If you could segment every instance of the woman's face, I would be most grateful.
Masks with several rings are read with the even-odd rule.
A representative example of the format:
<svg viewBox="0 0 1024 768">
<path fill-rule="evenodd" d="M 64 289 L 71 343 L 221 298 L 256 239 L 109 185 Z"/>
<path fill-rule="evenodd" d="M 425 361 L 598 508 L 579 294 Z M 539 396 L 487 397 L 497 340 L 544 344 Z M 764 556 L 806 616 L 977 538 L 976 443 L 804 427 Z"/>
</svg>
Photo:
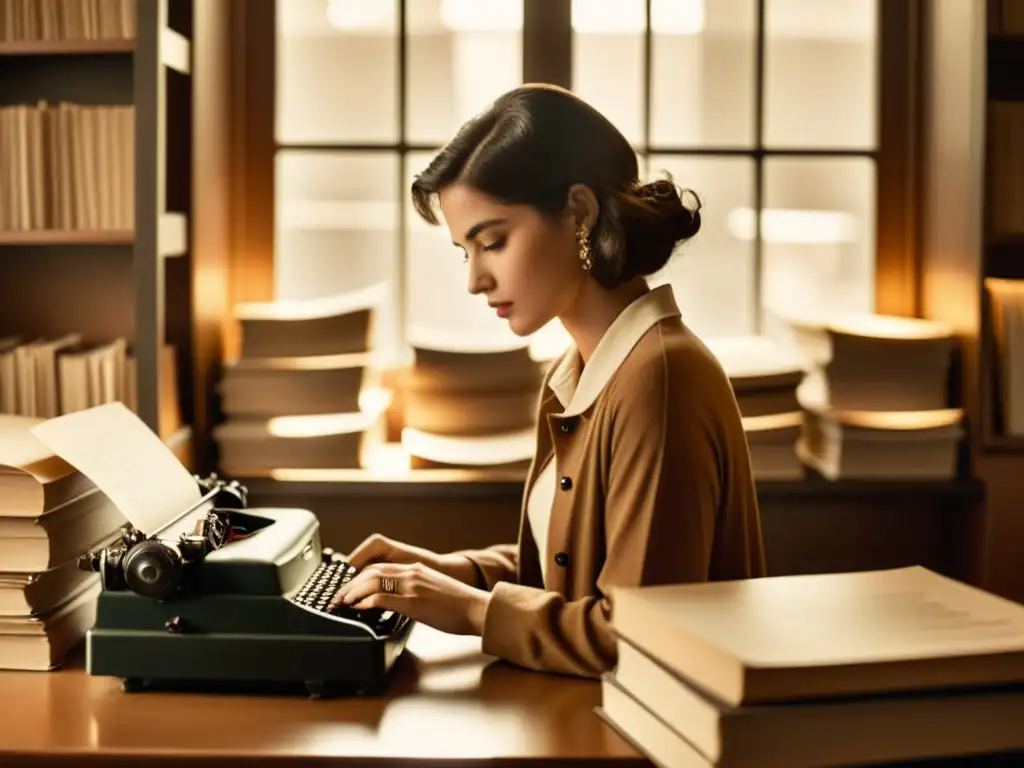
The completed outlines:
<svg viewBox="0 0 1024 768">
<path fill-rule="evenodd" d="M 577 250 L 575 219 L 571 213 L 548 218 L 529 206 L 501 204 L 478 191 L 462 184 L 454 184 L 440 191 L 439 203 L 454 244 L 464 252 L 468 267 L 468 289 L 471 294 L 482 294 L 499 317 L 507 319 L 510 329 L 519 336 L 531 335 L 556 317 L 564 315 L 572 305 L 579 289 L 586 277 Z"/>
</svg>

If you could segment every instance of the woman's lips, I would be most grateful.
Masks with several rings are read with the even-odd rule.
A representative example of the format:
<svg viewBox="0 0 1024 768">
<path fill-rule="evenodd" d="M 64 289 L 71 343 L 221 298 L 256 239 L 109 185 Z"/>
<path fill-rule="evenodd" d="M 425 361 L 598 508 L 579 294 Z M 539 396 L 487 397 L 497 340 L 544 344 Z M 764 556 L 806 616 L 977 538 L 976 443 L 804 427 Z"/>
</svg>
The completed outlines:
<svg viewBox="0 0 1024 768">
<path fill-rule="evenodd" d="M 497 314 L 499 318 L 506 318 L 509 314 L 511 310 L 512 304 L 511 302 L 494 305 Z"/>
</svg>

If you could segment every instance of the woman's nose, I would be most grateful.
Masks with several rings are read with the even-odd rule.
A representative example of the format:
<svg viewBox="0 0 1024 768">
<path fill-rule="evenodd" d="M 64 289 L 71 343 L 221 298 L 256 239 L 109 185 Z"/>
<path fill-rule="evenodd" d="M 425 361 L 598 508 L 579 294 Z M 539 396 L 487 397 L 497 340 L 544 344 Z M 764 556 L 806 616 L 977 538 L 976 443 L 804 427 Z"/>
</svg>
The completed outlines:
<svg viewBox="0 0 1024 768">
<path fill-rule="evenodd" d="M 471 258 L 469 262 L 468 290 L 470 294 L 475 295 L 488 292 L 493 286 L 493 278 L 487 270 L 482 267 L 481 260 Z"/>
</svg>

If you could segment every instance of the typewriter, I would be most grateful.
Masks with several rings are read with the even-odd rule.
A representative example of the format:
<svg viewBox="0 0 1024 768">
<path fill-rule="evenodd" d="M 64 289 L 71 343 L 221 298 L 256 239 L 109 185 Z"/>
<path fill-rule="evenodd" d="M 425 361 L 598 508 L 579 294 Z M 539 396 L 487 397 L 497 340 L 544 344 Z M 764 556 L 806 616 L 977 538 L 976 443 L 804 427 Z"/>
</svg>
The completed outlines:
<svg viewBox="0 0 1024 768">
<path fill-rule="evenodd" d="M 357 611 L 347 606 L 328 613 L 329 598 L 356 573 L 342 557 L 321 546 L 317 518 L 308 510 L 285 508 L 247 509 L 245 486 L 213 476 L 196 480 L 203 492 L 198 503 L 167 524 L 163 530 L 147 535 L 126 524 L 114 544 L 82 555 L 78 567 L 101 574 L 95 624 L 86 634 L 86 662 L 88 674 L 119 677 L 126 692 L 166 687 L 243 689 L 286 688 L 304 689 L 312 697 L 371 694 L 385 688 L 393 664 L 404 649 L 413 622 L 401 614 L 376 610 Z"/>
</svg>

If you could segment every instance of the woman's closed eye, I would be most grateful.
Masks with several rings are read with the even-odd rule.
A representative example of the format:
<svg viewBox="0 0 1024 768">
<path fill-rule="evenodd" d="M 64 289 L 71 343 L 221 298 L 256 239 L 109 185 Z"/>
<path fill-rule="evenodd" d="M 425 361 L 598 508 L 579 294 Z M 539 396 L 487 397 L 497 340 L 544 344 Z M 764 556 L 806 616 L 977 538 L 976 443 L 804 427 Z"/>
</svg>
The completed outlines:
<svg viewBox="0 0 1024 768">
<path fill-rule="evenodd" d="M 505 247 L 506 243 L 506 237 L 500 237 L 490 244 L 483 246 L 482 250 L 486 252 L 492 252 L 499 251 Z"/>
<path fill-rule="evenodd" d="M 502 237 L 495 240 L 493 243 L 481 245 L 480 251 L 484 252 L 499 252 L 504 248 L 507 242 L 507 237 Z M 462 255 L 462 259 L 463 263 L 468 263 L 469 259 L 469 252 L 460 248 Z"/>
</svg>

